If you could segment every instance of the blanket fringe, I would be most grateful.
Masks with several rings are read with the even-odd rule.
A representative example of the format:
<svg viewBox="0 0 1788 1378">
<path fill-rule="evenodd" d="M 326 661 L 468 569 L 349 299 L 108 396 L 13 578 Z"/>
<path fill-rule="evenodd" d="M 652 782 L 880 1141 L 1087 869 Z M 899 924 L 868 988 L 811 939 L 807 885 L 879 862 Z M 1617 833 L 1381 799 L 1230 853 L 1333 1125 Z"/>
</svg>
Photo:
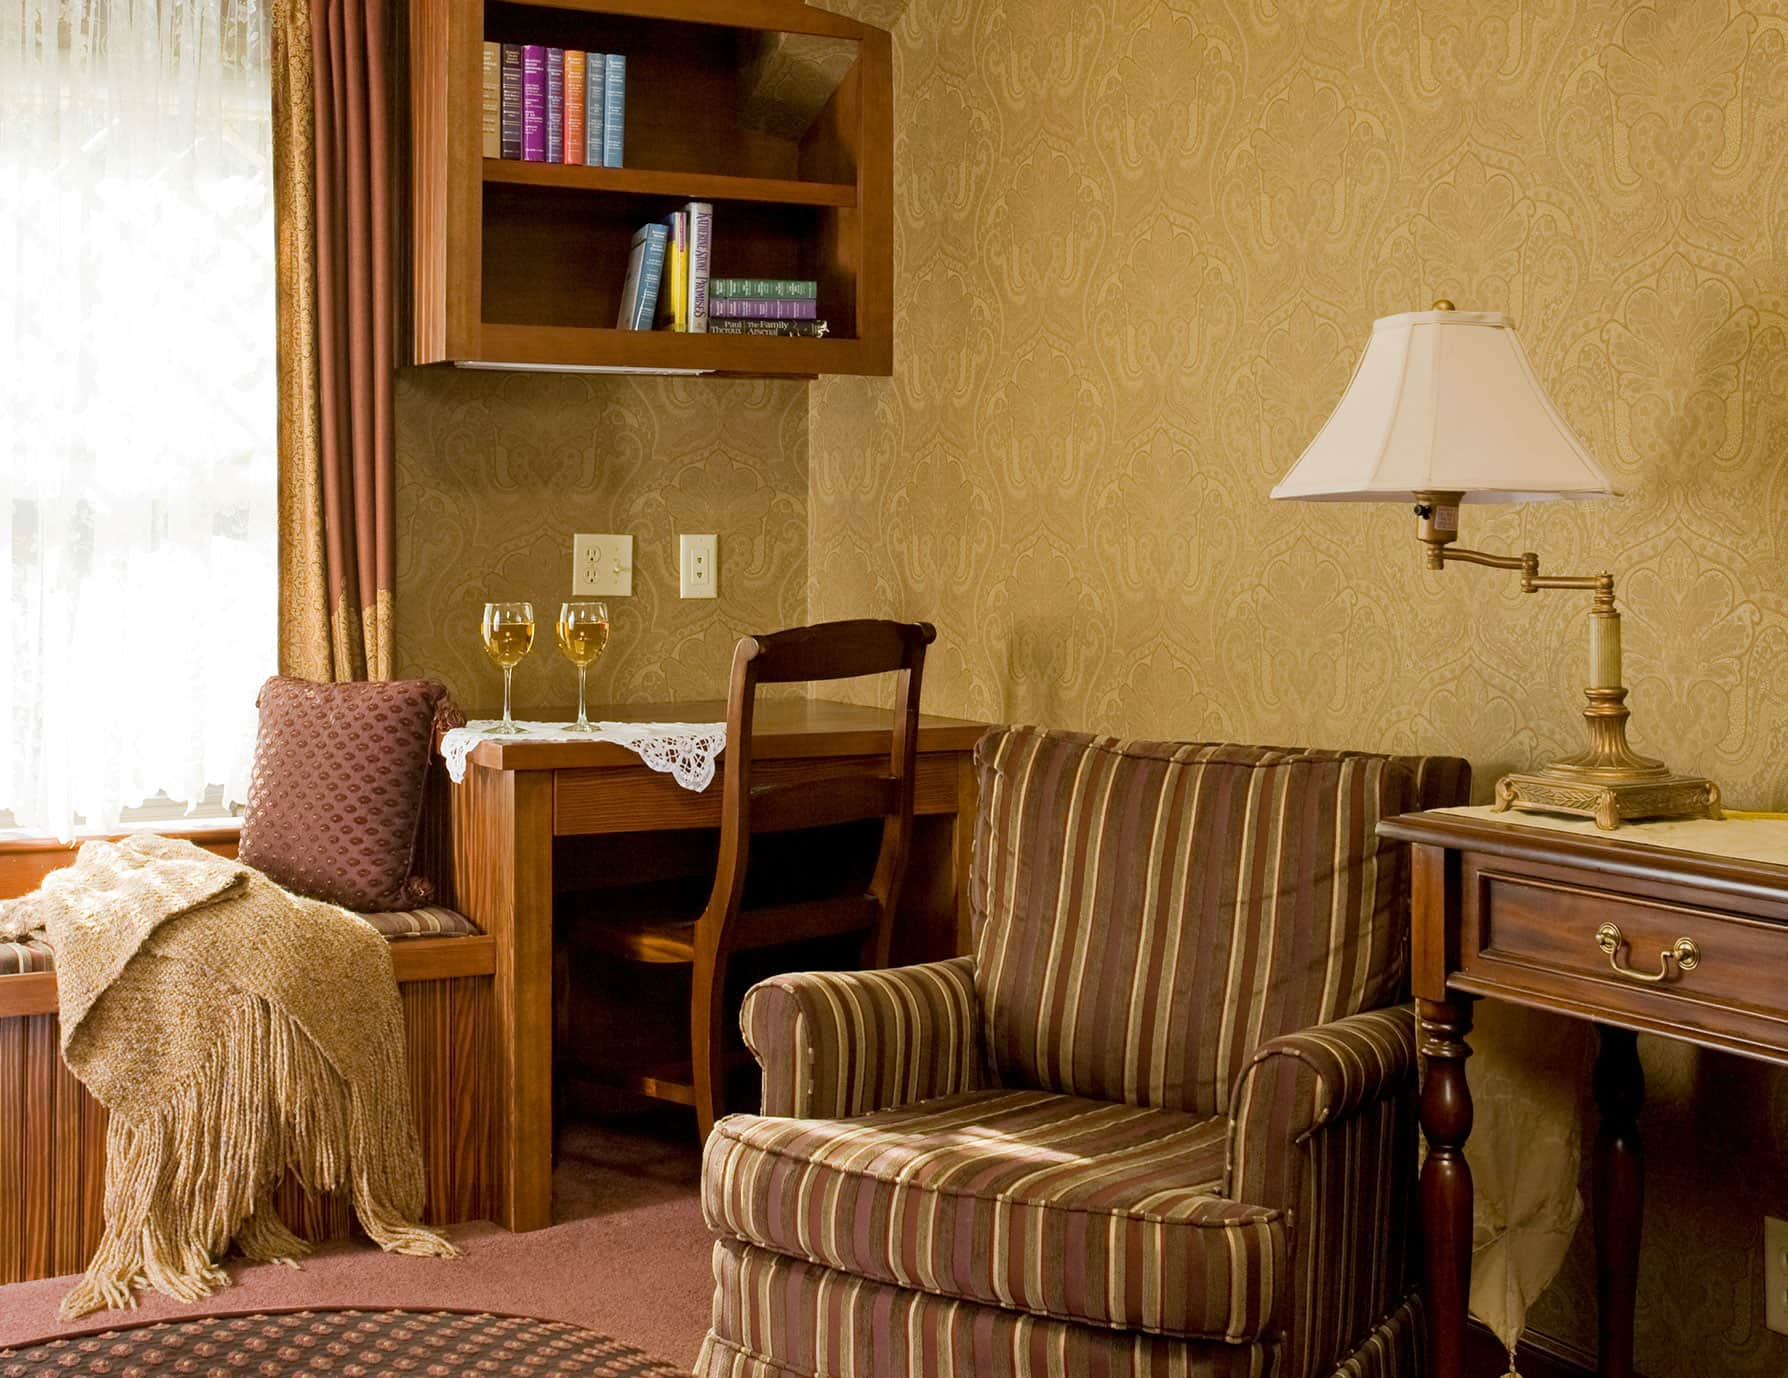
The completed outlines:
<svg viewBox="0 0 1788 1378">
<path fill-rule="evenodd" d="M 401 1048 L 382 1048 L 370 1078 L 345 1080 L 298 1021 L 254 995 L 236 999 L 223 1036 L 206 1055 L 197 1074 L 168 1102 L 133 1122 L 114 1112 L 108 1129 L 104 1235 L 83 1279 L 62 1301 L 61 1312 L 70 1319 L 101 1309 L 135 1308 L 135 1293 L 146 1285 L 183 1302 L 200 1300 L 231 1284 L 218 1261 L 233 1243 L 249 1259 L 292 1264 L 310 1250 L 279 1217 L 271 1196 L 289 1170 L 313 1194 L 349 1189 L 356 1215 L 369 1236 L 387 1252 L 450 1258 L 460 1253 L 440 1232 L 418 1224 L 424 1197 L 417 1135 L 408 1113 L 409 1099 Z"/>
</svg>

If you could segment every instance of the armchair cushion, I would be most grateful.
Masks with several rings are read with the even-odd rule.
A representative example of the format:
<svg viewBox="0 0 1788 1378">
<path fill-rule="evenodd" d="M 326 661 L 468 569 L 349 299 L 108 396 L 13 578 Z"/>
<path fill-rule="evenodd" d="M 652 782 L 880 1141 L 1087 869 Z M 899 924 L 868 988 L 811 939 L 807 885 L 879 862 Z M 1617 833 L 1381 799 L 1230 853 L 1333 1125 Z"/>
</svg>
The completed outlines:
<svg viewBox="0 0 1788 1378">
<path fill-rule="evenodd" d="M 703 1176 L 704 1207 L 711 1227 L 738 1240 L 867 1278 L 1043 1316 L 1194 1338 L 1247 1343 L 1273 1331 L 1288 1280 L 1284 1213 L 1223 1198 L 1227 1120 L 1023 1090 L 967 1092 L 842 1121 L 735 1116 L 719 1121 L 708 1141 Z"/>
<path fill-rule="evenodd" d="M 1396 1000 L 1404 980 L 1406 873 L 1403 848 L 1377 838 L 1375 824 L 1419 799 L 1416 762 L 1383 756 L 1230 745 L 1140 742 L 1020 727 L 989 733 L 976 748 L 981 795 L 972 881 L 976 983 L 987 1026 L 988 1055 L 999 1084 L 1030 1086 L 1072 1095 L 1221 1115 L 1255 1048 L 1278 1033 L 1328 1022 Z"/>
<path fill-rule="evenodd" d="M 959 959 L 882 971 L 797 973 L 770 977 L 747 994 L 742 1012 L 743 1036 L 763 1069 L 763 1114 L 824 1119 L 846 1117 L 976 1088 L 982 1084 L 979 1024 L 970 959 Z"/>
</svg>

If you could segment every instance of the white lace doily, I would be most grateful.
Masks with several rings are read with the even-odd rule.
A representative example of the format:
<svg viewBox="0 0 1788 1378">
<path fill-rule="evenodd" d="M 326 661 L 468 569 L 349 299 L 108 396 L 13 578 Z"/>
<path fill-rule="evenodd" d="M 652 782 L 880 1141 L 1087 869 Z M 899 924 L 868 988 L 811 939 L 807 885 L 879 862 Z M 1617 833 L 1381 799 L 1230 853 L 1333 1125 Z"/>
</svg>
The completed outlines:
<svg viewBox="0 0 1788 1378">
<path fill-rule="evenodd" d="M 596 722 L 592 732 L 572 732 L 565 723 L 515 722 L 521 733 L 493 735 L 491 729 L 500 724 L 495 720 L 479 720 L 444 733 L 440 748 L 453 782 L 463 781 L 468 756 L 481 741 L 612 742 L 635 752 L 650 769 L 671 775 L 681 787 L 699 792 L 713 781 L 716 758 L 725 747 L 726 729 L 725 723 Z"/>
</svg>

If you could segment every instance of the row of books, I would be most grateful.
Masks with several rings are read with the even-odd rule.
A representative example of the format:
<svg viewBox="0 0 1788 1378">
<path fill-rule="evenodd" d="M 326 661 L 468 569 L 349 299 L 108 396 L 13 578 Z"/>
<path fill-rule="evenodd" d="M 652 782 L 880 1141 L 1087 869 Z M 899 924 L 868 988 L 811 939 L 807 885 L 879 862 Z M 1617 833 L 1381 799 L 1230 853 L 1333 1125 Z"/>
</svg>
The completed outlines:
<svg viewBox="0 0 1788 1378">
<path fill-rule="evenodd" d="M 827 322 L 817 319 L 817 282 L 802 279 L 714 278 L 710 273 L 713 236 L 713 204 L 693 200 L 662 221 L 647 222 L 633 236 L 617 320 L 618 329 L 819 337 L 827 335 Z"/>
<path fill-rule="evenodd" d="M 627 57 L 539 45 L 484 42 L 482 56 L 482 144 L 485 158 L 613 167 L 623 166 Z"/>
</svg>

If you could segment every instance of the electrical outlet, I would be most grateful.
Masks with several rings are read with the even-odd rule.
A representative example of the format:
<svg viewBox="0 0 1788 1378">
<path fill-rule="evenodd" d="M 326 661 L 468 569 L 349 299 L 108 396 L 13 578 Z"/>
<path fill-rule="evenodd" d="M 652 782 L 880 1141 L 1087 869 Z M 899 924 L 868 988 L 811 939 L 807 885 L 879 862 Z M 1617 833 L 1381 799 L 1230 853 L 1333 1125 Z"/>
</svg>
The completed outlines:
<svg viewBox="0 0 1788 1378">
<path fill-rule="evenodd" d="M 717 564 L 717 536 L 713 534 L 684 534 L 679 537 L 680 596 L 685 599 L 698 598 L 715 598 L 717 594 L 718 573 Z"/>
<path fill-rule="evenodd" d="M 1769 1330 L 1788 1335 L 1788 1220 L 1766 1217 L 1764 1226 L 1765 1254 L 1766 1324 Z"/>
<path fill-rule="evenodd" d="M 631 596 L 633 562 L 633 538 L 629 535 L 607 534 L 576 534 L 574 538 L 572 596 Z"/>
</svg>

